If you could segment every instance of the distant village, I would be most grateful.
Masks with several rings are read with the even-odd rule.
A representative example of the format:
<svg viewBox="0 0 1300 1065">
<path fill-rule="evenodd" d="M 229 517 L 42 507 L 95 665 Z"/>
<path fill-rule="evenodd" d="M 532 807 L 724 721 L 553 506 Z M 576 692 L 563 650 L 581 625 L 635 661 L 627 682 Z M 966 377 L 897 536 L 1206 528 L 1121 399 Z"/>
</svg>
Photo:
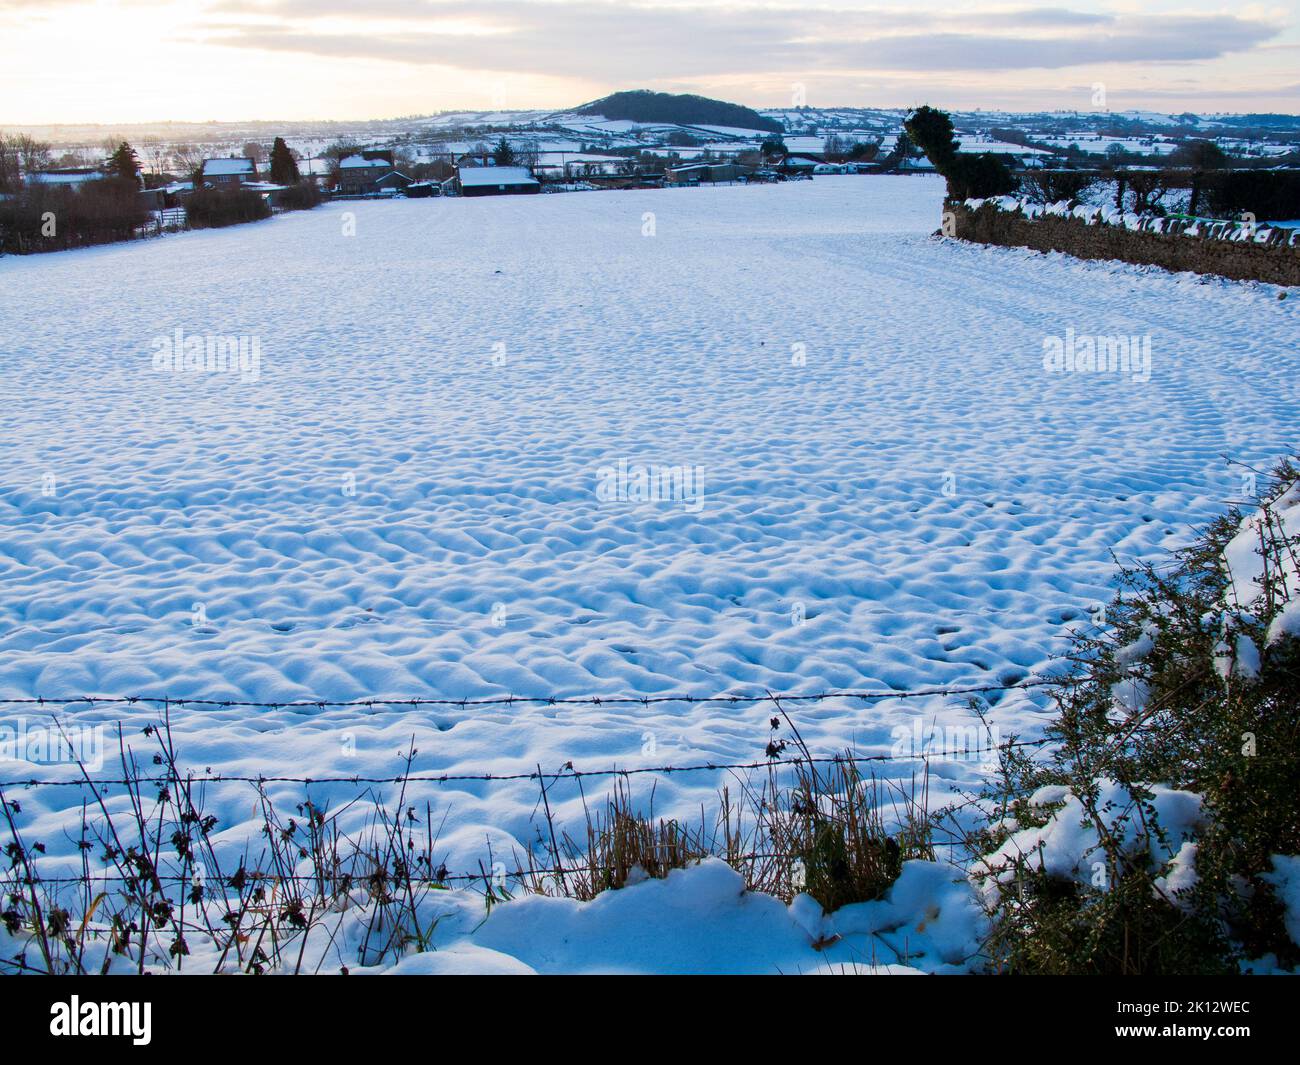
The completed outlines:
<svg viewBox="0 0 1300 1065">
<path fill-rule="evenodd" d="M 392 147 L 359 148 L 336 158 L 294 158 L 296 171 L 290 180 L 277 180 L 268 164 L 250 155 L 203 158 L 192 176 L 184 180 L 168 174 L 139 173 L 140 195 L 154 211 L 183 207 L 188 196 L 201 189 L 228 190 L 237 188 L 261 195 L 274 210 L 295 184 L 309 183 L 326 199 L 377 199 L 407 197 L 519 195 L 549 192 L 775 182 L 806 179 L 813 176 L 894 172 L 933 172 L 933 167 L 923 156 L 871 161 L 850 158 L 843 152 L 807 151 L 791 153 L 778 141 L 748 159 L 604 166 L 577 152 L 571 162 L 523 162 L 503 138 L 494 148 L 456 154 L 418 166 L 434 173 L 416 177 L 401 166 Z M 27 173 L 24 179 L 29 184 L 74 187 L 105 179 L 111 171 L 111 160 L 97 166 L 52 167 Z"/>
<path fill-rule="evenodd" d="M 76 130 L 51 130 L 63 153 L 29 133 L 0 135 L 0 253 L 48 251 L 188 229 L 256 221 L 277 212 L 312 208 L 326 200 L 467 197 L 781 183 L 834 175 L 900 175 L 934 173 L 935 165 L 906 133 L 902 112 L 798 109 L 762 114 L 718 101 L 632 92 L 605 98 L 566 114 L 453 114 L 366 129 L 300 126 L 270 140 L 265 124 L 213 138 L 214 130 L 178 126 L 162 133 L 138 131 L 137 148 L 124 140 L 78 141 Z M 1224 170 L 1294 171 L 1300 161 L 1300 132 L 1280 120 L 1264 129 L 1230 117 L 1036 115 L 958 115 L 957 153 L 981 160 L 989 194 L 1016 188 L 1043 203 L 1105 193 L 1119 210 L 1197 212 L 1200 174 Z M 671 121 L 648 112 L 658 105 L 671 106 Z"/>
</svg>

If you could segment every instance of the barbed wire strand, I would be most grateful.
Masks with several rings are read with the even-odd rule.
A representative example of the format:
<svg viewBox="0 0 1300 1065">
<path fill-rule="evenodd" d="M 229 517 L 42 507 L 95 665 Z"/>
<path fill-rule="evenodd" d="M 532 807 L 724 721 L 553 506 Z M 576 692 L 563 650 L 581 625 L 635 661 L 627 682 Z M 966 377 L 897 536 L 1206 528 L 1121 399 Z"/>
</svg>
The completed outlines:
<svg viewBox="0 0 1300 1065">
<path fill-rule="evenodd" d="M 675 693 L 640 696 L 598 696 L 576 697 L 507 695 L 477 698 L 393 698 L 389 699 L 268 701 L 230 700 L 161 696 L 0 697 L 0 705 L 70 706 L 76 704 L 99 705 L 129 705 L 148 703 L 164 706 L 208 706 L 232 708 L 291 709 L 364 708 L 377 706 L 450 707 L 536 705 L 549 706 L 572 705 L 650 705 L 666 703 L 721 704 L 784 702 L 815 702 L 833 699 L 876 700 L 981 694 L 1048 686 L 1061 683 L 1064 678 L 1040 678 L 1005 684 L 942 688 L 867 691 L 837 690 L 803 694 L 731 693 L 703 696 Z"/>
<path fill-rule="evenodd" d="M 830 756 L 778 758 L 738 763 L 711 762 L 680 766 L 618 767 L 591 770 L 563 769 L 552 772 L 533 771 L 508 774 L 476 773 L 439 774 L 416 773 L 386 777 L 340 776 L 310 777 L 207 774 L 195 775 L 170 774 L 150 776 L 145 774 L 132 778 L 101 778 L 65 780 L 33 779 L 0 781 L 0 787 L 81 786 L 184 783 L 188 784 L 221 783 L 373 784 L 544 781 L 652 774 L 669 774 L 754 769 L 840 762 L 854 764 L 895 761 L 923 761 L 941 756 L 946 752 L 938 751 L 901 754 L 851 755 L 846 753 Z M 990 754 L 995 751 L 1021 747 L 1038 747 L 1054 741 L 1042 739 L 995 746 L 975 746 L 971 753 Z"/>
<path fill-rule="evenodd" d="M 1063 683 L 1060 679 L 1036 678 L 1009 684 L 871 692 L 842 690 L 804 694 L 755 693 L 750 695 L 611 697 L 564 698 L 554 697 L 497 697 L 481 700 L 369 700 L 362 702 L 239 703 L 210 700 L 175 700 L 168 697 L 109 697 L 0 699 L 0 704 L 72 705 L 78 703 L 131 704 L 156 701 L 168 709 L 174 705 L 202 705 L 282 707 L 465 705 L 502 705 L 544 702 L 548 705 L 610 705 L 676 701 L 700 703 L 752 703 L 820 702 L 836 699 L 879 700 L 979 694 L 1041 687 Z M 304 777 L 281 775 L 231 775 L 210 773 L 183 777 L 191 783 L 238 783 L 365 784 L 542 781 L 608 776 L 627 776 L 654 773 L 668 774 L 726 770 L 750 770 L 776 764 L 775 760 L 749 762 L 579 770 L 570 766 L 552 773 L 534 771 L 504 774 L 487 772 L 429 773 L 382 777 L 351 775 Z M 0 781 L 0 787 L 72 787 L 125 785 L 141 782 L 160 784 L 170 781 L 170 776 L 142 776 L 135 778 L 81 778 L 69 780 L 31 778 Z M 924 759 L 925 752 L 898 755 L 836 756 L 786 759 L 784 764 L 813 764 L 850 760 L 855 763 Z M 1031 741 L 1019 745 L 1036 747 L 1045 741 Z"/>
</svg>

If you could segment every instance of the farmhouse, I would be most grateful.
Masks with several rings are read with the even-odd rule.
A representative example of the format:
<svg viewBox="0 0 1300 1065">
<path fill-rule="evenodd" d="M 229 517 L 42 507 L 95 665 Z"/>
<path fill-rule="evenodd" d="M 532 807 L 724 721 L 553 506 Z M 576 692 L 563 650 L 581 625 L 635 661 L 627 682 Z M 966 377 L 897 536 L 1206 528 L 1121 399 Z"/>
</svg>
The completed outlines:
<svg viewBox="0 0 1300 1065">
<path fill-rule="evenodd" d="M 366 150 L 344 158 L 338 164 L 337 189 L 342 195 L 359 196 L 371 196 L 387 192 L 401 191 L 412 182 L 411 178 L 395 169 L 392 151 L 386 150 Z"/>
<path fill-rule="evenodd" d="M 460 167 L 453 181 L 458 192 L 465 196 L 516 194 L 531 194 L 540 192 L 540 184 L 526 167 L 493 167 Z"/>
<path fill-rule="evenodd" d="M 203 183 L 216 186 L 233 186 L 258 180 L 257 166 L 253 160 L 245 157 L 204 159 L 201 170 L 201 179 Z"/>
</svg>

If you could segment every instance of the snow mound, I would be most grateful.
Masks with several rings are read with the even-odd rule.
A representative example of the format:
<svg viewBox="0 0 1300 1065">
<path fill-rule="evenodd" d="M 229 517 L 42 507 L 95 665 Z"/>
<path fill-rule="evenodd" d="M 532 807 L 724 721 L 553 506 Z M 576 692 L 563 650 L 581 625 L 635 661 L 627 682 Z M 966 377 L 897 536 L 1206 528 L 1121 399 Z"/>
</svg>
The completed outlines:
<svg viewBox="0 0 1300 1065">
<path fill-rule="evenodd" d="M 888 973 L 923 971 L 964 972 L 977 967 L 984 918 L 969 883 L 951 867 L 931 862 L 911 861 L 883 900 L 846 907 L 828 916 L 806 895 L 787 906 L 771 896 L 746 891 L 742 877 L 721 860 L 709 859 L 696 866 L 672 871 L 667 877 L 601 893 L 589 902 L 531 895 L 495 906 L 484 920 L 481 900 L 462 892 L 438 927 L 436 951 L 408 957 L 388 971 L 401 974 L 508 972 L 551 974 L 778 974 Z"/>
</svg>

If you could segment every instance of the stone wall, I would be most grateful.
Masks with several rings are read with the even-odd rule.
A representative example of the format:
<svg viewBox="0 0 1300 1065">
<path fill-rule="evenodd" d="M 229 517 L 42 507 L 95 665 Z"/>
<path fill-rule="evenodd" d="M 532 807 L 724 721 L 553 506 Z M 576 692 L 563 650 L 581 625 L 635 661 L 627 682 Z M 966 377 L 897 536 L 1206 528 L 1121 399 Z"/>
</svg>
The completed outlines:
<svg viewBox="0 0 1300 1065">
<path fill-rule="evenodd" d="M 974 242 L 1061 252 L 1087 259 L 1114 259 L 1136 264 L 1155 265 L 1173 271 L 1189 271 L 1240 280 L 1254 280 L 1284 286 L 1300 286 L 1300 233 L 1261 226 L 1243 239 L 1240 224 L 1198 225 L 1192 235 L 1142 228 L 1040 209 L 1033 217 L 995 201 L 946 204 L 945 234 Z"/>
</svg>

